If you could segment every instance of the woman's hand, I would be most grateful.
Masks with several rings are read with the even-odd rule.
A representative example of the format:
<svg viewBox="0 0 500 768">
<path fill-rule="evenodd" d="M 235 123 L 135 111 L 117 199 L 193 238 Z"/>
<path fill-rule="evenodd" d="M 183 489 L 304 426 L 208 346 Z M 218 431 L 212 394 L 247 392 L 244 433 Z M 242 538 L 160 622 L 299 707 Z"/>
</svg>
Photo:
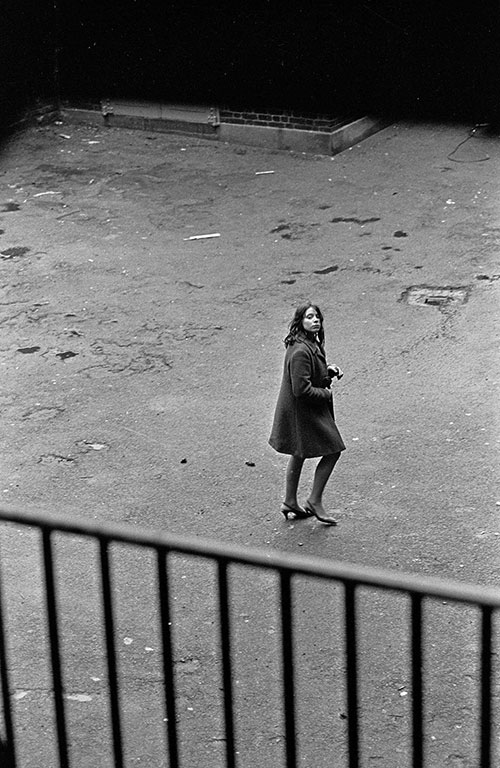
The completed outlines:
<svg viewBox="0 0 500 768">
<path fill-rule="evenodd" d="M 329 365 L 327 366 L 329 378 L 336 378 L 340 380 L 343 376 L 344 375 L 342 370 L 341 370 L 339 366 L 335 365 Z"/>
</svg>

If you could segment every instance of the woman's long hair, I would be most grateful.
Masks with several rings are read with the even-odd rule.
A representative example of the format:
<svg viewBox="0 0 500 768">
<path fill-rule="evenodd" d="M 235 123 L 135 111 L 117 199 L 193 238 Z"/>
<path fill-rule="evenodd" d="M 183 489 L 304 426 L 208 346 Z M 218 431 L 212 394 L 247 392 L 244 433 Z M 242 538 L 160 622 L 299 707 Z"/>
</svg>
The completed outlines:
<svg viewBox="0 0 500 768">
<path fill-rule="evenodd" d="M 294 344 L 299 334 L 306 335 L 302 322 L 304 316 L 308 309 L 312 307 L 316 311 L 321 322 L 321 326 L 317 336 L 322 347 L 325 340 L 323 315 L 319 307 L 312 302 L 308 302 L 302 304 L 297 307 L 289 327 L 289 331 L 283 341 L 286 347 L 290 346 Z"/>
</svg>

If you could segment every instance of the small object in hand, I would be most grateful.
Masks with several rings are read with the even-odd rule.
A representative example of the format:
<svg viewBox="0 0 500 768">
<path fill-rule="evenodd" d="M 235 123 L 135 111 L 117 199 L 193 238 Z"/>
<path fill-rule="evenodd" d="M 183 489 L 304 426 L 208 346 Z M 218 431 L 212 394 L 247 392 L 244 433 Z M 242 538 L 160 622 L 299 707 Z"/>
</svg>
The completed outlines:
<svg viewBox="0 0 500 768">
<path fill-rule="evenodd" d="M 344 375 L 342 370 L 337 366 L 330 366 L 332 365 L 328 366 L 328 373 L 331 378 L 336 378 L 340 380 L 343 376 Z"/>
</svg>

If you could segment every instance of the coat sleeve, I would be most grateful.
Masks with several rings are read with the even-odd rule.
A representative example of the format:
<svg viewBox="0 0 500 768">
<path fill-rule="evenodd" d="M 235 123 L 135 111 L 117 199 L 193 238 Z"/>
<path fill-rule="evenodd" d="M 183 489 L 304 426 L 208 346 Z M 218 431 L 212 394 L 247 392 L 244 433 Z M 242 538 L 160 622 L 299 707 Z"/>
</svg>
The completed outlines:
<svg viewBox="0 0 500 768">
<path fill-rule="evenodd" d="M 331 400 L 332 394 L 329 389 L 312 386 L 312 365 L 311 354 L 308 350 L 298 347 L 290 358 L 289 369 L 292 391 L 294 397 L 308 400 L 312 402 L 318 403 Z"/>
</svg>

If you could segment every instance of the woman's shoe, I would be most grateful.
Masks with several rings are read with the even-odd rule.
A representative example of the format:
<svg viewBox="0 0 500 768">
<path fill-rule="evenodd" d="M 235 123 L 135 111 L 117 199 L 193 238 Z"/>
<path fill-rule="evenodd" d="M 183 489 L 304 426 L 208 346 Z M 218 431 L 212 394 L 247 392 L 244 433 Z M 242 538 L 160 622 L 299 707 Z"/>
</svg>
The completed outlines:
<svg viewBox="0 0 500 768">
<path fill-rule="evenodd" d="M 304 508 L 307 513 L 315 517 L 320 521 L 326 524 L 334 526 L 337 525 L 337 521 L 334 518 L 326 516 L 321 516 L 317 511 L 314 504 L 309 501 L 305 501 Z"/>
<path fill-rule="evenodd" d="M 302 519 L 310 516 L 311 513 L 307 512 L 305 509 L 293 507 L 285 503 L 283 503 L 280 510 L 284 516 L 287 521 L 288 519 L 288 515 L 291 514 L 293 515 L 292 519 Z"/>
</svg>

